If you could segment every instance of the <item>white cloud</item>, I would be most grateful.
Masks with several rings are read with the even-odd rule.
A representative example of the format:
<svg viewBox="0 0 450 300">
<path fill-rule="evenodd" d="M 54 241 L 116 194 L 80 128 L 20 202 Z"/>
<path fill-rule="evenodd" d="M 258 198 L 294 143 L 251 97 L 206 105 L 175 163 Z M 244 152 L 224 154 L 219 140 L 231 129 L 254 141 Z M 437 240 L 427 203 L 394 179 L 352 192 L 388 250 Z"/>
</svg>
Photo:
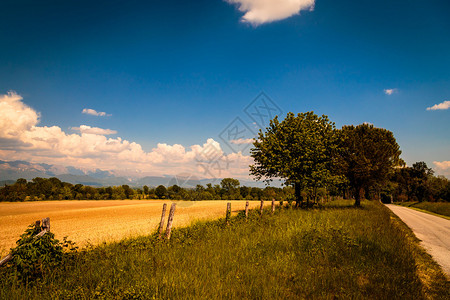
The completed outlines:
<svg viewBox="0 0 450 300">
<path fill-rule="evenodd" d="M 439 175 L 443 175 L 449 178 L 450 178 L 450 161 L 440 161 L 442 162 L 437 161 L 433 161 L 433 164 L 436 166 L 436 170 Z"/>
<path fill-rule="evenodd" d="M 14 92 L 10 91 L 5 95 L 0 95 L 0 112 L 1 116 L 0 121 L 0 137 L 7 138 L 14 138 L 18 136 L 22 131 L 30 130 L 32 126 L 36 124 L 39 120 L 40 115 L 31 108 L 27 106 L 21 102 L 22 97 Z"/>
<path fill-rule="evenodd" d="M 398 90 L 395 88 L 391 89 L 384 89 L 384 93 L 387 95 L 391 95 L 397 92 Z"/>
<path fill-rule="evenodd" d="M 441 162 L 435 161 L 433 162 L 437 167 L 437 168 L 445 170 L 448 169 L 450 169 L 450 161 L 443 161 Z"/>
<path fill-rule="evenodd" d="M 314 8 L 315 0 L 226 0 L 228 3 L 237 4 L 240 11 L 245 13 L 242 19 L 243 22 L 247 22 L 256 25 L 275 21 L 285 19 L 297 14 L 302 10 L 313 10 Z"/>
<path fill-rule="evenodd" d="M 82 111 L 83 114 L 87 114 L 95 116 L 111 116 L 111 114 L 107 114 L 106 112 L 97 112 L 96 110 L 87 108 L 84 108 Z"/>
<path fill-rule="evenodd" d="M 187 148 L 179 144 L 169 145 L 164 143 L 160 143 L 150 151 L 145 151 L 140 144 L 120 138 L 110 138 L 105 135 L 113 134 L 117 131 L 83 125 L 71 128 L 80 132 L 71 134 L 65 132 L 58 126 L 39 126 L 39 113 L 22 102 L 22 97 L 10 91 L 7 95 L 0 95 L 0 160 L 21 160 L 65 166 L 69 165 L 90 170 L 97 169 L 111 170 L 124 176 L 128 174 L 155 175 L 173 175 L 183 173 L 188 173 L 202 178 L 223 177 L 248 178 L 249 168 L 252 158 L 239 153 L 225 154 L 218 142 L 211 138 L 202 145 L 193 145 Z"/>
<path fill-rule="evenodd" d="M 233 144 L 239 145 L 242 144 L 251 144 L 255 141 L 254 140 L 253 138 L 245 139 L 240 138 L 240 139 L 233 140 L 229 141 Z"/>
<path fill-rule="evenodd" d="M 439 104 L 436 104 L 431 107 L 428 107 L 427 110 L 445 110 L 450 108 L 450 101 L 445 101 Z"/>
<path fill-rule="evenodd" d="M 109 129 L 104 129 L 96 127 L 92 127 L 87 125 L 82 125 L 79 127 L 71 127 L 72 130 L 78 131 L 85 134 L 107 135 L 117 134 L 117 131 Z"/>
</svg>

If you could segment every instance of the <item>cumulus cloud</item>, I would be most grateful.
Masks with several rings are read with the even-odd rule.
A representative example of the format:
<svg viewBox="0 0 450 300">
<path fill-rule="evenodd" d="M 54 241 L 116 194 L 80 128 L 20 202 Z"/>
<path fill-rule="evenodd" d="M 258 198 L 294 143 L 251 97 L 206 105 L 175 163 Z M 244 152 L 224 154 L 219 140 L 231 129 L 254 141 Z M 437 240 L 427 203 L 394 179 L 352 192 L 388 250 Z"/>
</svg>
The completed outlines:
<svg viewBox="0 0 450 300">
<path fill-rule="evenodd" d="M 140 144 L 119 137 L 113 138 L 106 136 L 118 133 L 113 130 L 83 125 L 71 128 L 80 132 L 71 134 L 65 132 L 58 126 L 39 126 L 40 114 L 24 103 L 22 97 L 16 93 L 10 92 L 6 95 L 0 95 L 0 160 L 23 160 L 33 162 L 55 164 L 65 166 L 72 165 L 80 168 L 112 170 L 124 175 L 138 173 L 142 175 L 173 175 L 183 173 L 188 173 L 203 178 L 225 177 L 248 178 L 248 167 L 253 159 L 240 153 L 225 154 L 222 149 L 220 143 L 211 138 L 202 145 L 193 145 L 188 147 L 178 144 L 171 145 L 160 143 L 150 151 L 145 151 Z"/>
<path fill-rule="evenodd" d="M 87 125 L 82 125 L 79 127 L 71 127 L 72 130 L 78 131 L 82 133 L 89 134 L 104 135 L 108 135 L 117 134 L 117 131 L 109 129 L 104 129 L 96 127 L 92 127 Z"/>
<path fill-rule="evenodd" d="M 20 135 L 24 131 L 30 130 L 32 126 L 38 123 L 40 115 L 31 108 L 27 106 L 21 102 L 22 98 L 16 93 L 11 91 L 4 95 L 0 95 L 0 112 L 1 116 L 0 121 L 0 137 L 7 138 L 14 138 Z"/>
<path fill-rule="evenodd" d="M 391 95 L 397 92 L 397 89 L 395 88 L 391 88 L 393 89 L 384 89 L 384 93 L 387 95 Z"/>
<path fill-rule="evenodd" d="M 297 14 L 302 10 L 313 10 L 314 8 L 315 0 L 225 0 L 231 4 L 237 4 L 239 10 L 245 13 L 241 21 L 250 23 L 256 26 L 261 24 L 275 21 L 285 19 Z"/>
<path fill-rule="evenodd" d="M 444 102 L 437 104 L 436 104 L 432 106 L 427 108 L 427 110 L 446 110 L 450 108 L 450 101 L 444 101 Z"/>
<path fill-rule="evenodd" d="M 436 167 L 436 170 L 438 174 L 443 175 L 449 178 L 450 178 L 450 161 L 440 161 L 442 162 L 437 161 L 433 161 L 433 163 Z"/>
<path fill-rule="evenodd" d="M 229 141 L 233 144 L 239 145 L 244 144 L 251 144 L 255 141 L 254 140 L 253 138 L 245 139 L 240 138 L 240 139 L 233 140 Z"/>
<path fill-rule="evenodd" d="M 87 108 L 84 108 L 82 111 L 83 114 L 87 114 L 95 116 L 111 116 L 111 114 L 107 114 L 106 112 L 97 112 L 96 110 Z"/>
<path fill-rule="evenodd" d="M 443 161 L 441 162 L 435 161 L 433 162 L 437 167 L 437 168 L 445 170 L 446 169 L 450 169 L 450 161 Z"/>
</svg>

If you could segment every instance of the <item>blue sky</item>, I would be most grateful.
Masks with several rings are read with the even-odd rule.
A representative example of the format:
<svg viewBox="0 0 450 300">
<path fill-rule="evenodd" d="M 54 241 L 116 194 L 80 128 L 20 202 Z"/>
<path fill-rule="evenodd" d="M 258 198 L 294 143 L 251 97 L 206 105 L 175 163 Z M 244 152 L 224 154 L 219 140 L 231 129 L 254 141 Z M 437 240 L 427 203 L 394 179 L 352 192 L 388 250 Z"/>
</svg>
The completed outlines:
<svg viewBox="0 0 450 300">
<path fill-rule="evenodd" d="M 329 0 L 265 1 L 260 0 L 148 1 L 29 1 L 16 0 L 0 2 L 0 94 L 5 105 L 1 113 L 0 160 L 22 159 L 30 161 L 111 169 L 148 174 L 200 173 L 198 154 L 213 144 L 223 157 L 239 164 L 234 167 L 227 166 L 221 175 L 244 177 L 250 162 L 244 138 L 234 153 L 219 136 L 236 117 L 254 131 L 255 125 L 244 109 L 263 91 L 283 113 L 312 111 L 327 115 L 339 126 L 367 122 L 393 131 L 408 164 L 423 160 L 440 174 L 450 175 L 450 109 L 450 56 L 450 1 L 333 1 Z M 83 109 L 105 112 L 104 116 L 82 113 Z M 443 104 L 434 110 L 426 110 L 436 104 Z"/>
</svg>

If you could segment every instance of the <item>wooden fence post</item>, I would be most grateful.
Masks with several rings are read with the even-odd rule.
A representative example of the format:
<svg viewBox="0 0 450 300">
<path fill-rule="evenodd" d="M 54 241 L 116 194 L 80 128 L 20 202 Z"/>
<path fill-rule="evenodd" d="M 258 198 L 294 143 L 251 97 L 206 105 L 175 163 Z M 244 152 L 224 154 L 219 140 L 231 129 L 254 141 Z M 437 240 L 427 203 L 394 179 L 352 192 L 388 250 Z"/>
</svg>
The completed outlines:
<svg viewBox="0 0 450 300">
<path fill-rule="evenodd" d="M 260 209 L 260 214 L 262 217 L 263 211 L 264 200 L 261 200 Z"/>
<path fill-rule="evenodd" d="M 227 203 L 226 218 L 226 224 L 229 225 L 229 221 L 231 216 L 231 203 L 229 202 Z"/>
<path fill-rule="evenodd" d="M 40 224 L 40 220 L 36 220 L 38 221 L 35 221 L 35 228 L 36 230 L 40 230 L 41 228 Z"/>
<path fill-rule="evenodd" d="M 245 218 L 248 218 L 248 213 L 249 205 L 249 201 L 246 201 L 245 212 Z"/>
<path fill-rule="evenodd" d="M 34 238 L 38 238 L 43 236 L 45 233 L 50 232 L 50 218 L 49 217 L 42 219 L 42 227 L 41 225 L 42 231 L 37 234 Z M 36 223 L 37 225 L 37 222 Z"/>
<path fill-rule="evenodd" d="M 275 210 L 275 199 L 272 199 L 272 214 L 274 214 Z"/>
<path fill-rule="evenodd" d="M 42 219 L 42 230 L 45 231 L 49 232 L 50 230 L 50 218 L 47 217 L 47 218 Z"/>
<path fill-rule="evenodd" d="M 163 228 L 164 226 L 165 216 L 167 205 L 165 202 L 163 205 L 161 218 L 159 227 L 158 232 L 159 232 L 158 237 L 160 239 L 161 239 L 163 232 L 164 228 Z"/>
<path fill-rule="evenodd" d="M 8 254 L 8 255 L 1 259 L 0 261 L 0 265 L 1 267 L 4 263 L 5 264 L 11 260 L 12 260 L 13 256 L 10 254 Z"/>
<path fill-rule="evenodd" d="M 165 234 L 165 237 L 168 241 L 170 238 L 174 214 L 175 213 L 176 203 L 173 203 L 170 208 L 168 221 Z"/>
</svg>

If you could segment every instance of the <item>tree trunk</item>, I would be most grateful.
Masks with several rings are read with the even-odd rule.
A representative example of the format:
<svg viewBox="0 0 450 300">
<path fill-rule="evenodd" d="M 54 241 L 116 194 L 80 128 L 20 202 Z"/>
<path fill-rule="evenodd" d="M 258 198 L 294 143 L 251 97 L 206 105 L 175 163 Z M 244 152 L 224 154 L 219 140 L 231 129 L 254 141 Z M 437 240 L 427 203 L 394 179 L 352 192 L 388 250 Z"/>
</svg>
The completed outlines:
<svg viewBox="0 0 450 300">
<path fill-rule="evenodd" d="M 361 194 L 363 190 L 363 188 L 361 187 L 357 187 L 355 190 L 355 201 L 354 205 L 357 207 L 360 207 L 361 206 L 360 201 L 361 203 Z"/>
<path fill-rule="evenodd" d="M 302 199 L 301 192 L 301 188 L 300 183 L 295 183 L 294 188 L 295 186 L 295 193 L 296 203 L 296 207 L 299 207 L 301 205 Z"/>
</svg>

